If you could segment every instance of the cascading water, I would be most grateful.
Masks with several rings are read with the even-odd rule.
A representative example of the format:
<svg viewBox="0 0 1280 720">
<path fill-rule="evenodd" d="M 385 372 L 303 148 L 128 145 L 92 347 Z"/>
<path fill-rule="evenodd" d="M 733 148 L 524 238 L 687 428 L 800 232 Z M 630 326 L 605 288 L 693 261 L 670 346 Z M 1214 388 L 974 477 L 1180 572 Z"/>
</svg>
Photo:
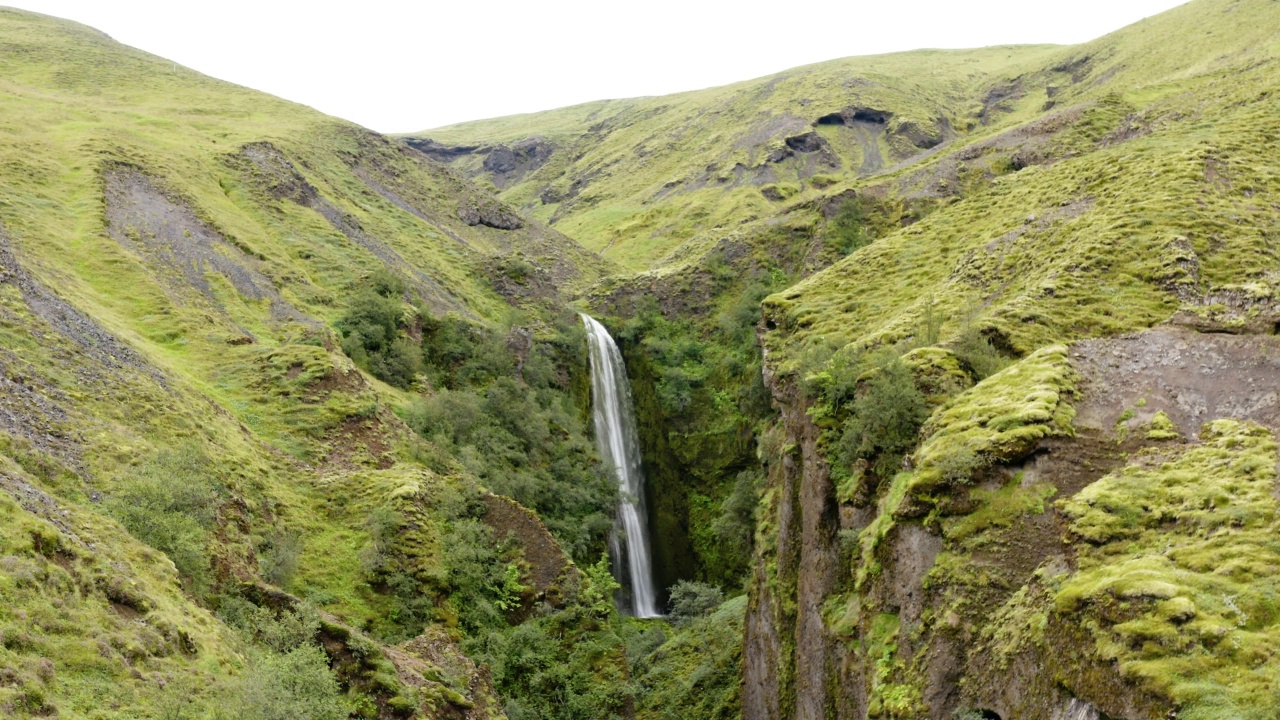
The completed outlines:
<svg viewBox="0 0 1280 720">
<path fill-rule="evenodd" d="M 611 536 L 610 545 L 620 583 L 630 591 L 633 615 L 640 618 L 659 617 L 650 559 L 648 532 L 643 497 L 644 483 L 639 442 L 629 384 L 620 352 L 606 329 L 592 317 L 581 315 L 588 334 L 594 427 L 599 454 L 616 474 L 621 493 L 615 529 Z"/>
</svg>

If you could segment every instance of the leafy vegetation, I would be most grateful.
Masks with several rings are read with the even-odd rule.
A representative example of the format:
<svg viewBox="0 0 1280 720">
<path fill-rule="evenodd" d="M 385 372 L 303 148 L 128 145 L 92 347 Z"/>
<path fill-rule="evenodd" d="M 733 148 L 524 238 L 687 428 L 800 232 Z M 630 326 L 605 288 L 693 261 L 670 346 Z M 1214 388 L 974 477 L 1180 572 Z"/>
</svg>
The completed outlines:
<svg viewBox="0 0 1280 720">
<path fill-rule="evenodd" d="M 713 720 L 730 720 L 741 717 L 741 700 L 738 687 L 741 681 L 743 631 L 747 600 L 746 596 L 739 596 L 725 602 L 708 614 L 701 612 L 684 626 L 672 630 L 670 636 L 660 631 L 650 637 L 638 636 L 639 640 L 658 641 L 656 647 L 637 656 L 631 663 L 631 671 L 639 690 L 636 713 L 642 720 L 672 720 L 685 717 L 707 718 Z"/>
<path fill-rule="evenodd" d="M 673 624 L 680 625 L 694 620 L 708 614 L 723 603 L 723 594 L 718 587 L 696 582 L 679 581 L 670 589 L 669 610 L 668 617 Z"/>
<path fill-rule="evenodd" d="M 405 422 L 422 436 L 445 449 L 488 488 L 534 509 L 573 557 L 583 561 L 599 556 L 612 523 L 617 501 L 617 485 L 599 462 L 583 419 L 582 404 L 586 399 L 579 385 L 576 394 L 570 380 L 585 373 L 585 340 L 574 315 L 564 314 L 551 332 L 533 342 L 525 355 L 517 358 L 506 347 L 500 334 L 451 318 L 422 318 L 421 357 L 434 394 L 412 400 L 401 412 Z"/>
<path fill-rule="evenodd" d="M 856 197 L 844 201 L 839 205 L 829 224 L 827 244 L 838 253 L 843 256 L 861 248 L 870 241 L 865 224 L 865 214 L 860 201 Z"/>
<path fill-rule="evenodd" d="M 906 452 L 915 446 L 919 430 L 927 415 L 926 398 L 917 387 L 913 374 L 896 354 L 876 364 L 862 388 L 848 404 L 848 415 L 832 448 L 838 461 L 849 467 L 860 460 L 870 462 L 870 469 L 879 477 L 891 476 L 899 467 Z"/>
<path fill-rule="evenodd" d="M 421 350 L 415 346 L 405 332 L 412 311 L 406 312 L 404 298 L 406 289 L 403 281 L 387 270 L 379 269 L 350 300 L 347 311 L 336 325 L 343 336 L 342 349 L 356 364 L 374 376 L 397 387 L 408 388 L 423 369 Z"/>
<path fill-rule="evenodd" d="M 197 447 L 186 446 L 173 450 L 165 451 L 117 480 L 117 490 L 108 500 L 107 509 L 134 537 L 167 555 L 193 593 L 201 595 L 209 591 L 212 583 L 208 532 L 213 529 L 218 501 L 218 490 L 211 461 Z"/>
<path fill-rule="evenodd" d="M 1268 429 L 1221 419 L 1194 436 L 1161 413 L 1106 452 L 1154 446 L 1081 491 L 1006 465 L 1073 434 L 1078 383 L 1065 342 L 1137 331 L 1171 319 L 1203 330 L 1274 332 L 1277 172 L 1274 7 L 1266 0 L 1201 0 L 1085 46 L 998 48 L 847 59 L 681 96 L 609 102 L 444 129 L 436 140 L 489 145 L 543 136 L 553 150 L 547 164 L 501 190 L 528 214 L 514 230 L 485 225 L 511 208 L 382 136 L 130 50 L 83 26 L 0 9 L 0 458 L 0 715 L 101 718 L 488 716 L 570 718 L 738 717 L 747 578 L 779 631 L 780 704 L 791 709 L 799 690 L 836 693 L 835 681 L 796 687 L 796 608 L 816 606 L 863 661 L 876 714 L 892 718 L 924 715 L 925 650 L 942 634 L 996 678 L 1015 654 L 1048 645 L 1133 678 L 1189 718 L 1274 716 L 1274 442 Z M 562 299 L 587 290 L 583 302 L 613 314 L 632 372 L 668 556 L 684 558 L 673 593 L 675 625 L 619 619 L 603 549 L 617 495 L 587 440 L 584 339 Z M 841 523 L 859 517 L 832 552 L 851 564 L 834 596 L 798 600 L 798 571 L 779 550 L 787 497 L 760 476 L 758 460 L 817 468 L 793 423 L 807 402 L 832 472 Z M 902 538 L 942 547 L 908 602 L 892 586 Z M 516 532 L 491 520 L 486 490 L 516 498 L 552 533 Z M 1057 510 L 1068 520 L 1067 560 L 1034 566 L 1037 543 L 1064 543 L 1038 522 Z M 615 269 L 545 224 L 551 221 L 640 274 L 601 279 Z M 485 180 L 482 156 L 463 154 L 455 166 Z M 961 700 L 976 708 L 983 678 L 966 677 Z"/>
</svg>

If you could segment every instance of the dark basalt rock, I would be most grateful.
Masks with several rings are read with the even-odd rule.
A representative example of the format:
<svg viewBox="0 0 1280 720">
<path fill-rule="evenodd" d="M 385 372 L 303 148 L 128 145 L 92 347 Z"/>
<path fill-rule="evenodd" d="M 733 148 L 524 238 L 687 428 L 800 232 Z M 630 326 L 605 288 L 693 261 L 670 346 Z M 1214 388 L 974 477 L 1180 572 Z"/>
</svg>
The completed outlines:
<svg viewBox="0 0 1280 720">
<path fill-rule="evenodd" d="M 857 123 L 867 123 L 879 125 L 885 125 L 894 116 L 892 112 L 865 107 L 849 106 L 839 111 L 821 116 L 813 122 L 813 126 L 830 125 L 839 125 L 848 126 Z"/>
<path fill-rule="evenodd" d="M 482 167 L 487 171 L 500 174 L 515 171 L 518 165 L 516 153 L 511 149 L 502 145 L 498 145 L 488 153 Z"/>
<path fill-rule="evenodd" d="M 817 152 L 823 149 L 826 145 L 826 141 L 819 135 L 815 132 L 810 132 L 800 135 L 786 138 L 785 143 L 787 147 L 796 152 L 805 153 Z"/>
<path fill-rule="evenodd" d="M 434 160 L 445 163 L 449 163 L 460 157 L 474 153 L 480 150 L 480 146 L 476 145 L 448 146 L 427 138 L 405 138 L 405 144 Z"/>
<path fill-rule="evenodd" d="M 495 202 L 483 202 L 474 199 L 461 203 L 458 209 L 458 218 L 470 226 L 482 225 L 503 230 L 514 230 L 523 227 L 523 223 L 517 214 L 508 208 Z"/>
</svg>

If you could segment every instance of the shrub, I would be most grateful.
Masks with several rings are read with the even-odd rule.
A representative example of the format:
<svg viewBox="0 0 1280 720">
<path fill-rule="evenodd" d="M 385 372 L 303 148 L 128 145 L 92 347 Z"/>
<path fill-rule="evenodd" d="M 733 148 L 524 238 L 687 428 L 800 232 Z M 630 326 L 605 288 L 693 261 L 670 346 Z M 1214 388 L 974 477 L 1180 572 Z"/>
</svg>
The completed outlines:
<svg viewBox="0 0 1280 720">
<path fill-rule="evenodd" d="M 213 524 L 217 505 L 218 487 L 214 481 L 210 460 L 195 446 L 185 446 L 163 451 L 142 466 L 129 470 L 116 481 L 116 489 L 105 502 L 106 511 L 114 517 L 136 538 L 167 555 L 194 592 L 201 594 L 207 590 L 211 581 L 206 532 Z"/>
<path fill-rule="evenodd" d="M 921 426 L 928 416 L 926 399 L 917 387 L 911 372 L 899 358 L 895 356 L 878 365 L 850 405 L 850 413 L 843 425 L 842 433 L 836 443 L 835 450 L 838 459 L 847 466 L 861 459 L 868 460 L 878 476 L 887 477 L 893 474 L 901 464 L 903 455 L 915 446 Z"/>
<path fill-rule="evenodd" d="M 366 286 L 351 297 L 346 312 L 336 325 L 342 337 L 342 349 L 356 364 L 387 383 L 403 388 L 408 388 L 423 369 L 422 350 L 401 332 L 414 317 L 404 302 L 404 283 L 397 277 L 386 270 L 378 270 L 369 280 Z"/>
<path fill-rule="evenodd" d="M 218 608 L 218 617 L 229 626 L 239 631 L 244 637 L 261 646 L 278 653 L 286 653 L 313 642 L 320 627 L 320 615 L 314 607 L 306 603 L 299 604 L 293 608 L 277 612 L 255 605 L 240 597 L 228 596 L 221 599 Z"/>
<path fill-rule="evenodd" d="M 402 517 L 391 508 L 379 507 L 372 511 L 366 518 L 364 526 L 369 533 L 370 539 L 359 555 L 365 573 L 371 576 L 377 576 L 387 568 L 387 553 L 391 542 L 399 531 L 403 523 Z"/>
<path fill-rule="evenodd" d="M 608 554 L 602 554 L 598 562 L 586 568 L 584 581 L 578 600 L 590 614 L 600 618 L 608 617 L 616 611 L 613 599 L 615 593 L 621 587 L 612 575 Z"/>
<path fill-rule="evenodd" d="M 266 544 L 259 556 L 259 563 L 264 579 L 271 583 L 281 587 L 286 587 L 292 579 L 298 568 L 299 560 L 303 547 L 303 540 L 300 533 L 280 530 L 274 533 L 267 539 Z"/>
<path fill-rule="evenodd" d="M 234 686 L 226 704 L 227 720 L 343 720 L 349 715 L 340 702 L 339 685 L 329 666 L 328 657 L 318 647 L 309 644 L 300 646 L 286 653 L 254 652 L 250 666 Z"/>
<path fill-rule="evenodd" d="M 718 587 L 698 582 L 681 580 L 671 587 L 669 603 L 669 619 L 674 624 L 681 625 L 708 614 L 723 602 L 723 593 Z"/>
<path fill-rule="evenodd" d="M 510 497 L 538 512 L 548 527 L 574 558 L 584 561 L 602 550 L 616 505 L 617 487 L 597 458 L 579 414 L 565 394 L 552 388 L 535 389 L 508 376 L 499 376 L 482 387 L 466 386 L 441 390 L 427 398 L 416 400 L 401 412 L 407 424 L 454 455 L 491 490 Z"/>
<path fill-rule="evenodd" d="M 953 352 L 962 365 L 969 369 L 978 380 L 984 379 L 1000 371 L 1009 365 L 1009 360 L 1000 353 L 981 332 L 980 328 L 973 324 L 966 324 L 953 344 Z"/>
<path fill-rule="evenodd" d="M 495 600 L 504 599 L 502 591 L 506 583 L 505 570 L 506 566 L 487 526 L 477 520 L 461 518 L 450 523 L 442 539 L 446 577 L 450 590 L 448 600 L 464 629 L 472 633 L 481 633 L 488 629 L 505 625 L 505 619 Z"/>
<path fill-rule="evenodd" d="M 865 216 L 860 200 L 856 198 L 850 198 L 839 205 L 834 216 L 829 221 L 826 240 L 827 245 L 842 255 L 847 255 L 868 244 L 870 240 L 866 227 Z"/>
</svg>

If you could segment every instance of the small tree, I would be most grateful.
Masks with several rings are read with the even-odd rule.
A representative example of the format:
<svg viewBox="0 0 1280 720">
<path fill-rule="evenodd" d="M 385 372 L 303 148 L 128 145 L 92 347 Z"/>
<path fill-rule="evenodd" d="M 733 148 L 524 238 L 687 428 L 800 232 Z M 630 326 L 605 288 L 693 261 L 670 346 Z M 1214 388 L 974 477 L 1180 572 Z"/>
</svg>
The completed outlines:
<svg viewBox="0 0 1280 720">
<path fill-rule="evenodd" d="M 342 720 L 349 715 L 341 705 L 339 684 L 329 667 L 329 659 L 322 650 L 314 645 L 306 644 L 284 654 L 257 652 L 251 667 L 239 680 L 229 704 L 231 711 L 228 716 L 237 720 Z"/>
<path fill-rule="evenodd" d="M 681 625 L 708 614 L 723 602 L 723 592 L 717 587 L 700 582 L 683 580 L 678 582 L 670 589 L 669 618 L 673 624 Z"/>
<path fill-rule="evenodd" d="M 212 582 L 206 532 L 214 525 L 218 489 L 209 458 L 195 445 L 185 445 L 178 448 L 163 451 L 142 466 L 129 470 L 116 481 L 116 489 L 106 501 L 105 507 L 134 537 L 167 555 L 195 594 L 203 594 Z"/>
<path fill-rule="evenodd" d="M 860 200 L 856 198 L 850 198 L 840 204 L 828 225 L 827 244 L 843 255 L 847 255 L 868 244 L 870 240 L 865 225 L 865 216 Z"/>
<path fill-rule="evenodd" d="M 614 594 L 620 587 L 611 572 L 609 559 L 607 554 L 602 554 L 601 558 L 596 564 L 586 567 L 584 581 L 579 599 L 584 608 L 593 615 L 600 618 L 607 618 L 616 610 L 613 601 Z"/>
<path fill-rule="evenodd" d="M 844 424 L 843 432 L 837 444 L 838 457 L 844 463 L 851 464 L 860 459 L 869 460 L 876 474 L 883 477 L 893 474 L 901 462 L 903 455 L 915 445 L 920 427 L 928 416 L 926 399 L 917 387 L 911 370 L 895 356 L 877 366 L 852 403 L 850 415 Z"/>
</svg>

